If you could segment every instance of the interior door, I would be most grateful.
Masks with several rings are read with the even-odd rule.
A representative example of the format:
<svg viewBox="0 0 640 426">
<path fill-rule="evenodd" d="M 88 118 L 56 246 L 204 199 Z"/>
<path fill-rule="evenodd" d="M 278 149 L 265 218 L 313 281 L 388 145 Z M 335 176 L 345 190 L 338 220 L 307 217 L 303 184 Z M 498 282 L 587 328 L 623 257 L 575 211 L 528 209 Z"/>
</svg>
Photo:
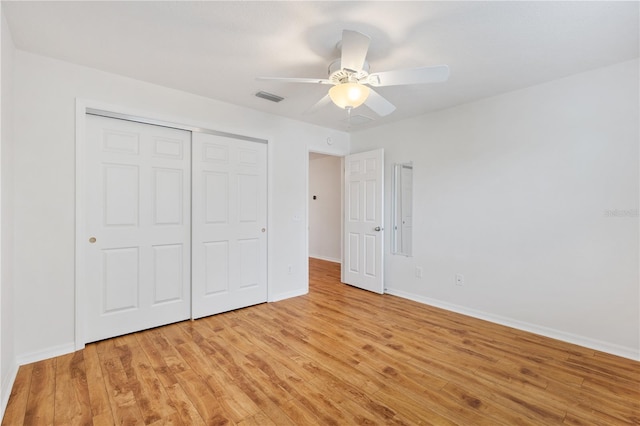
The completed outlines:
<svg viewBox="0 0 640 426">
<path fill-rule="evenodd" d="M 86 219 L 84 235 L 86 290 L 87 295 L 85 341 L 90 342 L 187 319 L 190 315 L 190 132 L 117 119 L 86 115 L 86 141 L 84 205 Z"/>
<path fill-rule="evenodd" d="M 193 142 L 192 267 L 192 316 L 197 318 L 252 305 L 267 301 L 267 175 L 267 144 L 201 133 L 194 133 Z"/>
<path fill-rule="evenodd" d="M 344 256 L 343 279 L 345 283 L 367 290 L 382 294 L 384 290 L 383 275 L 383 236 L 384 156 L 383 149 L 345 156 L 344 249 Z"/>
</svg>

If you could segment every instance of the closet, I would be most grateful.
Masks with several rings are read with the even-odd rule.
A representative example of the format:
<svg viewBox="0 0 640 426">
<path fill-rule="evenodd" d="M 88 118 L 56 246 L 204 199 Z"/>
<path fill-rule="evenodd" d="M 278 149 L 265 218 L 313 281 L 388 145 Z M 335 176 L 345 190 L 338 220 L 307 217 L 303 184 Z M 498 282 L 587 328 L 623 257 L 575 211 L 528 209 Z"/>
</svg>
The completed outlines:
<svg viewBox="0 0 640 426">
<path fill-rule="evenodd" d="M 77 201 L 82 209 L 78 250 L 82 250 L 79 287 L 83 285 L 79 311 L 85 343 L 192 318 L 197 318 L 267 301 L 267 145 L 258 141 L 200 129 L 195 131 L 102 116 L 86 114 L 85 135 L 81 164 L 83 175 Z"/>
</svg>

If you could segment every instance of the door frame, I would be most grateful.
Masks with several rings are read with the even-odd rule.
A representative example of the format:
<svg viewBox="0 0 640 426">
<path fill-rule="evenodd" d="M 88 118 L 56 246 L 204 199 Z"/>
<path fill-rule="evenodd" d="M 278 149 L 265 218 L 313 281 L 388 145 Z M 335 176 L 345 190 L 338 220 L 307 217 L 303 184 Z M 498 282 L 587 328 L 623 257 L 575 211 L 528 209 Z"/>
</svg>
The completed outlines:
<svg viewBox="0 0 640 426">
<path fill-rule="evenodd" d="M 85 212 L 84 205 L 85 201 L 84 194 L 86 183 L 85 169 L 86 115 L 91 114 L 120 119 L 196 132 L 207 133 L 267 144 L 267 229 L 272 229 L 273 216 L 271 199 L 273 179 L 272 172 L 273 145 L 270 138 L 249 134 L 243 130 L 243 134 L 239 134 L 232 131 L 212 130 L 223 127 L 218 124 L 198 122 L 181 117 L 169 116 L 156 112 L 139 110 L 88 99 L 75 98 L 75 235 L 74 242 L 75 260 L 74 269 L 75 305 L 74 319 L 75 327 L 74 345 L 76 351 L 85 348 L 85 313 L 84 309 L 87 296 L 84 285 L 87 281 L 83 267 L 85 263 L 84 248 L 88 236 L 84 234 Z M 267 238 L 267 302 L 272 301 L 271 276 L 272 267 L 270 254 L 272 250 L 273 238 Z"/>
<path fill-rule="evenodd" d="M 309 269 L 308 265 L 309 253 L 309 213 L 310 185 L 309 164 L 310 166 L 309 154 L 313 153 L 333 156 L 341 158 L 340 179 L 341 184 L 340 203 L 340 237 L 341 281 L 344 281 L 342 264 L 344 264 L 344 177 L 344 161 L 345 153 L 329 147 L 325 147 L 307 146 L 307 160 L 305 164 L 306 188 L 305 186 L 306 200 L 305 208 L 306 212 L 305 222 L 306 226 L 305 233 L 305 257 L 307 260 L 305 263 L 305 270 L 306 284 L 305 293 L 309 292 Z"/>
</svg>

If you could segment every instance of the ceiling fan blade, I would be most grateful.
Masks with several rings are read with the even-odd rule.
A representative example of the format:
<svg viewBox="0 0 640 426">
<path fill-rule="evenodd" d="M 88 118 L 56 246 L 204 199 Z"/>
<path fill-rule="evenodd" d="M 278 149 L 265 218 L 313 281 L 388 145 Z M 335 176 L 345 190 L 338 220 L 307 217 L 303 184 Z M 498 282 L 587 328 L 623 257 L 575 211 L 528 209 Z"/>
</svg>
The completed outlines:
<svg viewBox="0 0 640 426">
<path fill-rule="evenodd" d="M 289 78 L 267 77 L 257 77 L 257 80 L 275 81 L 279 82 L 288 83 L 305 83 L 326 84 L 334 84 L 330 80 L 326 79 L 312 78 Z"/>
<path fill-rule="evenodd" d="M 445 82 L 449 77 L 449 67 L 446 65 L 441 65 L 437 66 L 423 67 L 390 71 L 370 74 L 368 80 L 368 84 L 375 87 L 401 85 L 432 83 Z"/>
<path fill-rule="evenodd" d="M 361 71 L 363 67 L 366 57 L 371 39 L 367 36 L 357 31 L 343 30 L 342 40 L 341 67 L 344 69 L 349 69 L 355 71 Z"/>
<path fill-rule="evenodd" d="M 322 98 L 315 104 L 303 113 L 303 115 L 312 114 L 316 112 L 327 105 L 331 102 L 331 100 L 328 94 Z"/>
<path fill-rule="evenodd" d="M 372 89 L 370 89 L 369 95 L 364 104 L 380 116 L 385 116 L 391 114 L 396 108 L 396 107 L 379 94 Z"/>
</svg>

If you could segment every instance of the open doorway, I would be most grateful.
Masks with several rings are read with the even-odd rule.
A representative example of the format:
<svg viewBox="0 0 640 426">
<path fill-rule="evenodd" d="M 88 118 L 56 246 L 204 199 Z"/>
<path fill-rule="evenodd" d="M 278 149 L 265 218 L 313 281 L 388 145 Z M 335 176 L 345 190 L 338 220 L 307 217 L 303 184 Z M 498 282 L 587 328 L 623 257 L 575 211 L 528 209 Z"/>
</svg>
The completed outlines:
<svg viewBox="0 0 640 426">
<path fill-rule="evenodd" d="M 309 245 L 308 250 L 310 261 L 322 261 L 336 263 L 339 269 L 342 259 L 342 209 L 343 187 L 343 158 L 338 156 L 309 152 L 308 180 L 309 184 L 308 192 L 309 196 L 308 203 L 309 220 L 308 239 Z M 310 268 L 310 273 L 313 273 L 314 268 Z"/>
<path fill-rule="evenodd" d="M 384 153 L 383 148 L 339 157 L 323 153 L 309 153 L 308 170 L 308 256 L 315 262 L 333 263 L 338 266 L 342 283 L 380 294 L 384 294 L 384 167 Z M 314 279 L 310 274 L 310 283 Z"/>
</svg>

